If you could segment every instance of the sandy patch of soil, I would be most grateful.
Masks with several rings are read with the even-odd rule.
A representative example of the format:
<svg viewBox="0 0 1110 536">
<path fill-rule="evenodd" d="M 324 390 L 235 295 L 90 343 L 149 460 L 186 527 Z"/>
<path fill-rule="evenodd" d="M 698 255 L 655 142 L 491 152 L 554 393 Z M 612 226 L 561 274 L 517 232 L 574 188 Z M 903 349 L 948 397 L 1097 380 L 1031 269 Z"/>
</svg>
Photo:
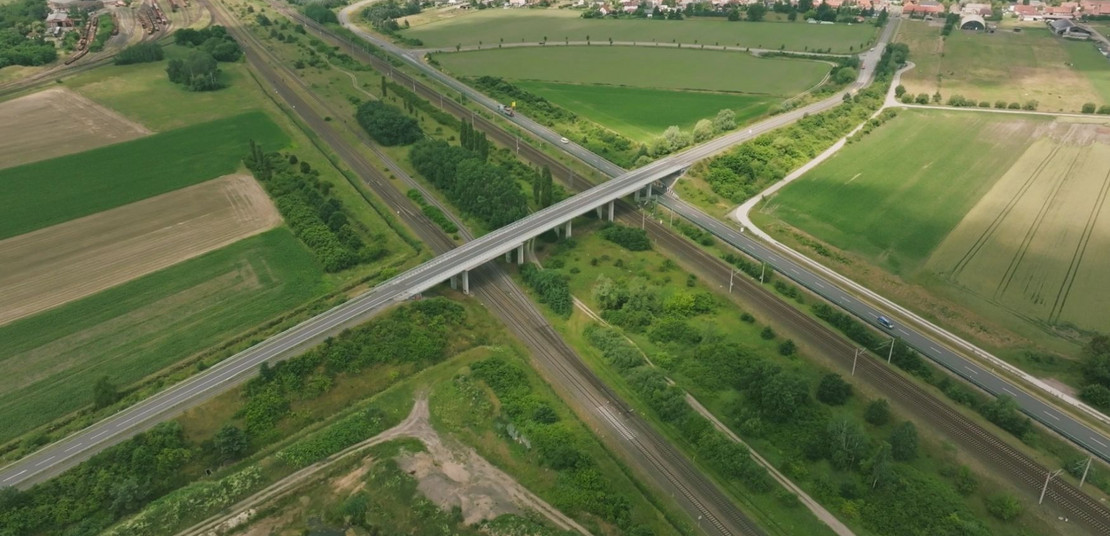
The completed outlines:
<svg viewBox="0 0 1110 536">
<path fill-rule="evenodd" d="M 72 91 L 62 88 L 53 88 L 23 97 L 0 103 L 0 168 L 11 167 L 83 151 L 148 135 L 152 132 L 139 124 Z"/>
<path fill-rule="evenodd" d="M 267 195 L 254 179 L 245 175 L 231 175 L 75 220 L 0 241 L 0 315 L 0 325 L 92 294 L 273 228 L 280 223 L 280 217 Z"/>
</svg>

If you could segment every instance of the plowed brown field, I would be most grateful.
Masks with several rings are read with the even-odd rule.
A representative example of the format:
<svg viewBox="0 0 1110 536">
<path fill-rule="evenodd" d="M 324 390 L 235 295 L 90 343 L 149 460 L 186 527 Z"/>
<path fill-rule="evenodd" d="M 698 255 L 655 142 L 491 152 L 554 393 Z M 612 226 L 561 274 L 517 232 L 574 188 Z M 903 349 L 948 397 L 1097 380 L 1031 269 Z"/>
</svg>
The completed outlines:
<svg viewBox="0 0 1110 536">
<path fill-rule="evenodd" d="M 275 227 L 280 223 L 280 217 L 266 194 L 253 178 L 243 175 L 231 175 L 86 217 L 0 241 L 0 315 L 0 325 L 81 298 Z"/>
<path fill-rule="evenodd" d="M 119 114 L 67 89 L 53 88 L 9 101 L 0 103 L 0 161 L 0 169 L 79 152 L 148 135 L 151 131 Z"/>
</svg>

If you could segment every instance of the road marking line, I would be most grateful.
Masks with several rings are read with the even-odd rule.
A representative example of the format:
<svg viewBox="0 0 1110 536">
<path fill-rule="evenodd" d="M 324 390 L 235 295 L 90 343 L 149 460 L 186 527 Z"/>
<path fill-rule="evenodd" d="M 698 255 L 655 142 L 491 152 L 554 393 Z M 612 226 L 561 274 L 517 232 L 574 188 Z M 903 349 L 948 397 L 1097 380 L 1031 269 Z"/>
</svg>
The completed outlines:
<svg viewBox="0 0 1110 536">
<path fill-rule="evenodd" d="M 940 351 L 940 349 L 934 346 L 930 346 L 929 348 L 933 351 L 939 353 Z"/>
<path fill-rule="evenodd" d="M 1042 412 L 1044 413 L 1050 417 L 1058 421 L 1060 420 L 1058 416 L 1053 415 L 1046 410 Z"/>
<path fill-rule="evenodd" d="M 1100 445 L 1104 447 L 1110 448 L 1110 446 L 1107 445 L 1098 439 L 1093 437 L 1091 439 Z"/>
<path fill-rule="evenodd" d="M 77 444 L 72 446 L 64 451 L 64 453 L 68 453 L 76 449 L 83 447 L 83 443 L 79 443 Z"/>
<path fill-rule="evenodd" d="M 824 289 L 825 287 L 822 283 L 818 282 L 815 282 L 816 285 L 820 288 Z"/>
<path fill-rule="evenodd" d="M 13 479 L 18 477 L 23 474 L 26 473 L 26 470 L 22 470 L 17 473 L 5 479 L 3 482 L 7 482 Z"/>
<path fill-rule="evenodd" d="M 1017 393 L 1016 393 L 1007 387 L 1006 388 L 1005 386 L 1001 388 L 1006 392 L 1016 397 L 1017 395 Z"/>
<path fill-rule="evenodd" d="M 970 372 L 974 374 L 978 374 L 978 371 L 975 370 L 969 366 L 965 365 L 964 364 L 964 368 Z"/>
<path fill-rule="evenodd" d="M 54 456 L 50 456 L 50 457 L 43 460 L 36 464 L 35 467 L 39 467 L 51 461 L 56 457 Z"/>
<path fill-rule="evenodd" d="M 91 440 L 92 439 L 96 439 L 102 436 L 106 433 L 106 431 L 102 431 L 92 436 Z"/>
</svg>

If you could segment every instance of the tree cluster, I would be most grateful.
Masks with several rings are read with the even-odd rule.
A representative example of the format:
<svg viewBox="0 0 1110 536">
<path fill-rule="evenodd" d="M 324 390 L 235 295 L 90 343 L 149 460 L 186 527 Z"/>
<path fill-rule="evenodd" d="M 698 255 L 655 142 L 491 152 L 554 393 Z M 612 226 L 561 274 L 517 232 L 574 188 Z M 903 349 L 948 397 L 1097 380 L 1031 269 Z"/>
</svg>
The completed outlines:
<svg viewBox="0 0 1110 536">
<path fill-rule="evenodd" d="M 229 35 L 224 27 L 217 25 L 198 30 L 189 28 L 180 29 L 174 32 L 174 44 L 198 49 L 206 52 L 219 62 L 235 62 L 242 56 L 242 51 L 238 43 Z"/>
<path fill-rule="evenodd" d="M 204 467 L 214 467 L 243 458 L 276 436 L 275 426 L 288 412 L 289 401 L 315 398 L 328 390 L 337 374 L 355 372 L 380 363 L 410 363 L 419 369 L 446 358 L 449 340 L 466 322 L 465 308 L 453 302 L 438 298 L 407 304 L 362 326 L 347 331 L 304 354 L 272 367 L 262 366 L 261 375 L 248 382 L 238 418 L 247 424 L 243 427 L 224 422 L 211 440 L 200 443 L 188 441 L 179 422 L 168 421 L 106 450 L 62 474 L 26 491 L 0 487 L 0 536 L 21 536 L 39 534 L 94 536 L 173 490 L 181 502 L 160 501 L 170 512 L 155 514 L 179 520 L 183 511 L 191 513 L 228 499 L 230 493 L 244 492 L 260 480 L 250 469 L 232 474 L 217 482 L 187 482 L 198 477 Z M 355 413 L 323 431 L 279 452 L 278 459 L 297 468 L 315 462 L 379 431 L 384 426 L 381 412 L 371 409 Z M 283 410 L 279 415 L 256 415 L 260 410 Z M 151 534 L 148 526 L 134 533 Z M 259 398 L 268 398 L 263 405 L 254 401 Z"/>
<path fill-rule="evenodd" d="M 521 275 L 525 283 L 539 295 L 539 301 L 549 306 L 553 312 L 565 317 L 569 316 L 573 309 L 573 301 L 566 277 L 553 269 L 541 269 L 531 264 L 526 264 L 521 269 Z"/>
<path fill-rule="evenodd" d="M 166 71 L 170 81 L 184 86 L 190 91 L 212 91 L 224 87 L 216 59 L 208 52 L 201 50 L 191 50 L 184 59 L 173 59 L 168 63 Z"/>
<path fill-rule="evenodd" d="M 652 248 L 650 240 L 645 230 L 625 226 L 617 224 L 609 223 L 604 226 L 599 233 L 601 237 L 622 247 L 631 251 L 646 251 Z"/>
<path fill-rule="evenodd" d="M 765 493 L 773 489 L 774 485 L 765 469 L 752 459 L 747 448 L 726 438 L 710 424 L 708 420 L 693 411 L 685 400 L 685 393 L 679 388 L 668 383 L 661 372 L 647 365 L 639 351 L 614 329 L 591 325 L 586 330 L 586 336 L 591 345 L 601 351 L 606 362 L 617 369 L 629 384 L 663 420 L 678 427 L 684 437 L 689 438 L 700 455 L 727 478 L 737 480 L 753 492 Z"/>
<path fill-rule="evenodd" d="M 243 161 L 266 189 L 286 222 L 301 241 L 308 247 L 327 272 L 337 272 L 365 262 L 369 262 L 383 257 L 388 253 L 383 247 L 366 243 L 342 203 L 330 194 L 330 184 L 319 180 L 319 172 L 313 169 L 307 162 L 297 161 L 295 156 L 285 156 L 278 153 L 266 153 L 251 140 L 251 153 Z"/>
<path fill-rule="evenodd" d="M 152 42 L 145 42 L 129 46 L 120 51 L 114 58 L 115 65 L 123 65 L 161 61 L 164 57 L 164 53 L 162 48 L 159 44 Z"/>
<path fill-rule="evenodd" d="M 676 152 L 697 142 L 707 141 L 715 136 L 736 128 L 735 113 L 732 109 L 721 109 L 713 120 L 704 119 L 699 121 L 691 132 L 684 132 L 676 125 L 669 126 L 660 137 L 652 140 L 646 149 L 646 154 L 653 157 L 657 157 Z"/>
<path fill-rule="evenodd" d="M 440 227 L 446 233 L 453 234 L 458 232 L 458 226 L 437 207 L 427 202 L 422 193 L 415 189 L 410 189 L 406 195 L 421 207 L 422 213 Z"/>
<path fill-rule="evenodd" d="M 423 139 L 424 135 L 417 120 L 407 115 L 401 109 L 380 101 L 370 100 L 362 103 L 357 107 L 356 118 L 360 126 L 373 138 L 379 143 L 385 146 L 408 145 Z"/>
<path fill-rule="evenodd" d="M 1096 334 L 1084 346 L 1080 355 L 1081 363 L 1081 370 L 1084 383 L 1080 391 L 1080 397 L 1086 402 L 1102 410 L 1110 410 L 1110 335 Z"/>
<path fill-rule="evenodd" d="M 554 199 L 553 185 L 553 177 L 549 167 L 544 164 L 541 174 L 537 176 L 533 176 L 532 184 L 533 188 L 533 201 L 541 207 L 545 208 L 553 203 Z"/>
<path fill-rule="evenodd" d="M 948 534 L 987 535 L 986 529 L 967 508 L 961 495 L 974 488 L 975 478 L 965 469 L 930 476 L 905 463 L 918 457 L 920 437 L 912 424 L 903 421 L 891 426 L 890 406 L 883 401 L 867 404 L 859 416 L 830 408 L 827 404 L 844 404 L 852 395 L 851 385 L 836 374 L 824 374 L 817 382 L 807 370 L 773 353 L 754 349 L 746 339 L 722 332 L 711 322 L 682 322 L 696 307 L 684 291 L 663 300 L 621 291 L 611 279 L 599 278 L 594 289 L 594 301 L 604 310 L 631 299 L 649 304 L 644 308 L 654 312 L 641 330 L 657 345 L 651 360 L 735 405 L 723 412 L 742 436 L 763 439 L 781 449 L 783 471 L 793 479 L 812 482 L 815 496 L 827 504 L 838 504 L 842 512 L 878 534 L 906 534 L 906 527 L 913 527 L 912 534 Z M 587 341 L 602 352 L 604 359 L 653 410 L 695 446 L 697 454 L 756 493 L 775 488 L 762 471 L 745 472 L 746 452 L 740 449 L 725 457 L 712 454 L 726 444 L 711 425 L 690 409 L 680 388 L 668 383 L 663 372 L 647 365 L 644 354 L 619 331 L 594 325 L 585 330 Z M 834 469 L 830 475 L 818 475 L 811 471 L 825 472 L 823 460 Z"/>
<path fill-rule="evenodd" d="M 847 102 L 828 111 L 806 117 L 790 126 L 760 136 L 710 161 L 704 172 L 704 177 L 714 192 L 734 203 L 740 203 L 784 177 L 791 171 L 810 159 L 853 129 L 864 120 L 882 103 L 885 94 L 881 84 L 876 84 L 860 92 Z"/>
<path fill-rule="evenodd" d="M 521 218 L 528 213 L 527 200 L 522 190 L 506 168 L 482 161 L 478 155 L 466 149 L 438 140 L 423 140 L 414 144 L 408 156 L 416 170 L 447 196 L 452 203 L 464 212 L 477 218 L 491 228 L 498 228 Z"/>
<path fill-rule="evenodd" d="M 445 358 L 450 336 L 465 323 L 465 311 L 460 305 L 440 297 L 411 303 L 358 328 L 349 330 L 302 355 L 272 366 L 263 366 L 259 375 L 246 384 L 244 405 L 239 413 L 251 438 L 269 439 L 275 432 L 277 424 L 289 414 L 292 401 L 317 397 L 329 390 L 336 376 L 341 373 L 354 374 L 381 364 L 411 363 L 421 369 Z"/>
<path fill-rule="evenodd" d="M 64 534 L 79 536 L 99 534 L 119 519 L 137 510 L 147 502 L 184 484 L 182 469 L 198 452 L 186 442 L 180 423 L 171 421 L 159 424 L 152 429 L 116 446 L 111 447 L 78 466 L 27 491 L 19 491 L 12 488 L 0 488 L 0 536 L 18 536 L 36 534 Z"/>
<path fill-rule="evenodd" d="M 644 528 L 634 526 L 631 516 L 631 504 L 626 497 L 617 494 L 598 469 L 596 463 L 584 449 L 579 438 L 548 402 L 535 392 L 532 383 L 520 367 L 501 358 L 495 357 L 470 365 L 472 377 L 485 383 L 496 396 L 500 406 L 500 413 L 510 421 L 522 440 L 536 453 L 541 464 L 559 473 L 559 480 L 565 483 L 558 490 L 561 500 L 569 506 L 589 512 L 631 534 L 635 534 Z"/>
<path fill-rule="evenodd" d="M 362 11 L 363 18 L 370 23 L 372 27 L 385 33 L 394 33 L 402 28 L 395 20 L 400 17 L 421 13 L 421 6 L 419 0 L 409 0 L 402 2 L 395 0 L 385 0 L 387 1 L 373 3 Z"/>
<path fill-rule="evenodd" d="M 322 3 L 314 2 L 305 4 L 301 9 L 305 16 L 321 24 L 338 24 L 338 18 L 334 11 L 330 9 Z"/>
<path fill-rule="evenodd" d="M 49 11 L 46 0 L 17 0 L 12 2 L 0 4 L 0 68 L 12 65 L 34 66 L 46 64 L 57 60 L 57 52 L 53 43 L 45 40 L 46 30 L 44 21 Z"/>
<path fill-rule="evenodd" d="M 471 122 L 462 122 L 460 130 L 460 146 L 465 149 L 475 154 L 480 160 L 484 162 L 488 160 L 491 147 L 491 143 L 484 132 L 477 131 Z"/>
</svg>

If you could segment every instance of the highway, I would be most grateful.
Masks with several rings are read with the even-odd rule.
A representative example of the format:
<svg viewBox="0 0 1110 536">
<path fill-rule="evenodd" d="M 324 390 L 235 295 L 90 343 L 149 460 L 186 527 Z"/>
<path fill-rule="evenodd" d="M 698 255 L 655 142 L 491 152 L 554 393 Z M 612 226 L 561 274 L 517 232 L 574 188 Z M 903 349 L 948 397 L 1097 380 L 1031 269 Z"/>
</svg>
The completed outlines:
<svg viewBox="0 0 1110 536">
<path fill-rule="evenodd" d="M 475 288 L 475 295 L 495 311 L 518 337 L 528 345 L 542 373 L 593 427 L 602 433 L 636 472 L 671 496 L 707 534 L 764 534 L 754 523 L 700 471 L 638 415 L 628 410 L 619 397 L 594 375 L 545 320 L 533 304 L 498 265 L 489 262 L 474 272 L 475 280 L 488 282 Z M 437 278 L 442 265 L 423 266 L 381 285 L 367 293 L 284 332 L 134 406 L 0 470 L 0 485 L 28 486 L 54 476 L 110 446 L 177 415 L 245 381 L 256 372 L 259 364 L 285 358 L 350 324 L 364 320 L 388 306 L 413 294 L 412 279 Z M 374 190 L 386 200 L 420 237 L 439 253 L 450 251 L 456 245 L 377 170 L 357 153 L 335 130 L 340 126 L 326 122 L 314 107 L 327 106 L 288 71 L 277 72 L 270 64 L 277 64 L 276 58 L 266 56 L 261 44 L 239 28 L 228 25 L 230 31 L 243 45 L 248 61 L 279 97 Z M 301 86 L 299 92 L 285 83 L 285 76 Z M 214 11 L 222 21 L 230 21 L 221 9 Z M 314 101 L 306 101 L 300 94 L 309 94 Z M 470 237 L 460 224 L 461 234 Z M 443 279 L 431 279 L 435 285 Z"/>
<path fill-rule="evenodd" d="M 857 316 L 892 337 L 896 337 L 922 354 L 988 392 L 998 396 L 1012 396 L 1028 415 L 1103 459 L 1110 462 L 1110 439 L 1100 433 L 1027 393 L 994 373 L 965 358 L 929 337 L 896 322 L 893 329 L 885 329 L 876 320 L 881 315 L 897 319 L 888 311 L 877 309 L 803 265 L 679 199 L 666 195 L 660 197 L 659 203 L 708 231 L 722 240 L 773 267 L 782 276 L 787 277 L 820 296 Z"/>
<path fill-rule="evenodd" d="M 473 251 L 480 244 L 489 251 L 502 248 L 488 258 L 495 257 L 521 243 L 520 235 L 510 233 L 508 246 L 489 243 L 489 238 L 502 232 L 498 231 L 446 254 L 453 260 L 446 265 L 443 256 L 389 281 L 370 292 L 302 324 L 234 357 L 196 377 L 67 439 L 46 448 L 0 471 L 0 485 L 25 484 L 55 474 L 97 451 L 180 411 L 184 404 L 192 405 L 222 389 L 224 385 L 237 383 L 251 374 L 260 361 L 299 348 L 327 331 L 327 326 L 335 327 L 412 295 L 415 288 L 428 288 L 446 279 L 445 274 L 458 271 L 460 265 L 451 262 L 482 262 L 473 260 L 483 255 Z M 582 214 L 599 205 L 596 190 L 621 181 L 616 179 L 584 193 L 595 196 L 583 203 L 572 203 L 578 196 L 506 228 L 522 233 L 532 232 L 536 225 L 549 225 L 567 214 Z M 719 142 L 698 152 L 689 151 L 647 167 L 653 177 L 676 172 L 689 163 L 726 147 Z M 621 176 L 632 183 L 610 188 L 608 195 L 613 195 L 616 188 L 629 188 L 624 195 L 640 188 L 638 181 L 645 180 L 643 169 Z M 760 124 L 745 138 L 774 128 Z M 292 103 L 299 102 L 280 87 L 282 98 Z M 476 280 L 484 278 L 486 267 L 476 274 Z M 1057 486 L 1055 481 L 1049 488 L 1051 498 Z M 563 211 L 559 217 L 552 217 L 556 208 Z M 791 275 L 788 268 L 779 270 L 781 274 Z M 536 219 L 529 227 L 521 225 Z M 478 285 L 478 291 L 482 293 L 485 286 Z M 788 115 L 771 119 L 777 122 Z"/>
<path fill-rule="evenodd" d="M 900 324 L 891 334 L 950 371 L 996 396 L 1012 396 L 1027 415 L 1105 461 L 1110 463 L 1110 437 L 1033 396 L 1015 384 L 952 350 L 923 332 Z M 561 135 L 520 114 L 504 118 L 613 178 L 601 186 L 631 181 L 640 186 L 648 184 L 651 178 L 660 178 L 684 169 L 693 163 L 764 133 L 790 124 L 804 116 L 831 108 L 842 102 L 842 92 L 825 99 L 780 115 L 630 172 L 574 143 L 564 144 L 560 142 Z M 665 195 L 660 203 L 717 236 L 731 245 L 766 263 L 784 275 L 878 328 L 877 315 L 892 313 L 878 310 L 858 299 L 833 281 L 771 249 L 690 205 Z M 341 24 L 376 46 L 405 59 L 430 77 L 464 94 L 492 111 L 497 111 L 497 102 L 426 64 L 412 50 L 400 48 L 350 23 L 351 15 L 375 0 L 364 0 L 340 10 L 339 16 Z M 875 66 L 897 27 L 897 19 L 893 18 L 883 30 L 876 47 L 861 55 L 861 69 L 857 81 L 845 91 L 855 91 L 871 83 Z"/>
<path fill-rule="evenodd" d="M 884 363 L 861 358 L 857 374 L 925 425 L 943 432 L 963 450 L 976 456 L 995 471 L 1028 486 L 1021 488 L 1035 494 L 1044 481 L 1047 469 L 949 406 Z M 835 359 L 846 373 L 851 369 L 855 345 L 794 308 L 746 277 L 735 277 L 735 294 L 741 297 L 745 308 L 772 318 L 779 325 L 787 326 L 811 347 Z M 725 287 L 730 283 L 732 267 L 703 251 L 657 222 L 647 218 L 646 228 L 654 241 L 700 275 Z M 1054 479 L 1047 488 L 1045 503 L 1055 506 L 1093 533 L 1110 534 L 1110 510 L 1062 479 Z M 755 255 L 771 255 L 772 264 L 781 256 L 736 230 L 686 204 L 663 197 L 660 201 L 706 227 L 711 227 L 719 237 Z M 567 169 L 555 159 L 526 144 L 517 144 L 518 152 L 533 163 L 549 165 L 558 178 L 570 177 L 568 185 L 575 190 L 589 189 L 592 185 Z M 397 80 L 406 84 L 411 83 L 418 93 L 432 102 L 444 102 L 447 109 L 460 117 L 469 113 L 466 108 L 450 100 L 442 100 L 422 83 L 397 72 Z M 307 20 L 299 19 L 311 29 L 348 45 L 347 51 L 369 62 L 379 61 L 375 66 L 381 69 L 385 64 L 350 42 Z M 477 115 L 474 120 L 476 126 L 507 147 L 514 146 L 515 136 L 502 130 L 489 120 Z M 645 221 L 625 203 L 621 221 L 627 225 L 638 226 Z M 883 31 L 882 42 L 889 40 L 894 30 L 890 26 Z M 827 284 L 814 276 L 816 290 Z M 798 265 L 791 266 L 800 273 L 807 272 Z M 790 267 L 780 272 L 791 277 Z M 874 318 L 864 305 L 860 310 Z M 824 105 L 836 105 L 838 99 Z M 621 169 L 611 164 L 609 169 Z"/>
</svg>

